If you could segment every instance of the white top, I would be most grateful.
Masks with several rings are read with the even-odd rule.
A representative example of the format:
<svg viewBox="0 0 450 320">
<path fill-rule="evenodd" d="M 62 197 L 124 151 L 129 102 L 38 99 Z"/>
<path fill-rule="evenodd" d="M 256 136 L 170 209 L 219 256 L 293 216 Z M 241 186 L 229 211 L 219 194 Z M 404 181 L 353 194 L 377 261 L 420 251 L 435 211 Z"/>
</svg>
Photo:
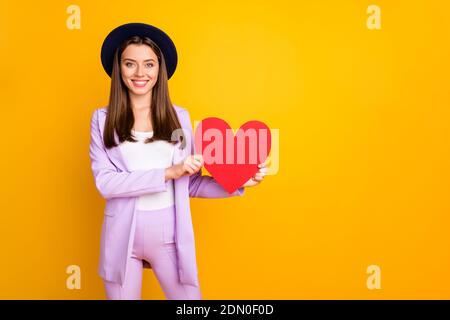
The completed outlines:
<svg viewBox="0 0 450 320">
<path fill-rule="evenodd" d="M 119 146 L 119 147 L 129 171 L 154 169 L 159 168 L 166 168 L 172 166 L 173 154 L 175 146 L 169 142 L 160 140 L 149 143 L 142 142 L 153 135 L 153 131 L 148 132 L 131 130 L 131 133 L 138 142 L 123 141 Z M 137 210 L 155 210 L 165 208 L 174 204 L 174 193 L 173 180 L 171 179 L 167 181 L 168 183 L 168 187 L 166 191 L 146 194 L 138 197 L 137 204 Z"/>
</svg>

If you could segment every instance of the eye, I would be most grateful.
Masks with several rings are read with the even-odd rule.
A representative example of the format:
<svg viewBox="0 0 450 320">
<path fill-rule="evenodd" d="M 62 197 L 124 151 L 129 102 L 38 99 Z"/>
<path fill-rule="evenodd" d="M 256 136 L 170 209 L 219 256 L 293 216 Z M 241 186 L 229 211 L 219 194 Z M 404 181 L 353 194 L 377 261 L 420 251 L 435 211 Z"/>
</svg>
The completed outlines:
<svg viewBox="0 0 450 320">
<path fill-rule="evenodd" d="M 147 67 L 153 67 L 153 63 L 149 63 L 148 62 Z"/>
<path fill-rule="evenodd" d="M 126 62 L 125 64 L 127 67 L 131 67 L 129 66 L 134 65 L 130 62 Z"/>
</svg>

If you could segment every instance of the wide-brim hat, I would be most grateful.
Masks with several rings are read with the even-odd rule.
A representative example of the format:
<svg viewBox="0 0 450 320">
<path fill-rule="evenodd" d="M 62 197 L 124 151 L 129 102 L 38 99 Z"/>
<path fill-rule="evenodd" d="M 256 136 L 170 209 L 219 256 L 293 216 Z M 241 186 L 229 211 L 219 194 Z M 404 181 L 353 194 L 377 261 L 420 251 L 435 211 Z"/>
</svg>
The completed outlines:
<svg viewBox="0 0 450 320">
<path fill-rule="evenodd" d="M 101 60 L 103 67 L 107 74 L 111 77 L 113 64 L 114 55 L 117 48 L 126 40 L 133 36 L 141 36 L 150 38 L 161 50 L 165 60 L 168 78 L 169 79 L 175 71 L 177 64 L 177 53 L 176 48 L 173 42 L 167 34 L 158 28 L 154 27 L 154 26 L 142 23 L 127 23 L 116 28 L 108 34 L 103 43 L 101 50 Z"/>
</svg>

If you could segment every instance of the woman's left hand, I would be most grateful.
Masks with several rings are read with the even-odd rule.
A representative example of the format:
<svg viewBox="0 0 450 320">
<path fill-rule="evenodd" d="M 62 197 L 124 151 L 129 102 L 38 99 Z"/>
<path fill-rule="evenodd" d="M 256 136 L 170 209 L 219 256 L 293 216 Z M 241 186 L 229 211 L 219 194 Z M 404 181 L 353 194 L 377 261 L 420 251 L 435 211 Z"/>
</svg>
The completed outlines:
<svg viewBox="0 0 450 320">
<path fill-rule="evenodd" d="M 268 158 L 265 162 L 258 165 L 259 170 L 258 171 L 255 175 L 246 182 L 242 187 L 250 187 L 255 186 L 262 182 L 267 172 L 268 171 L 267 166 L 269 162 Z"/>
</svg>

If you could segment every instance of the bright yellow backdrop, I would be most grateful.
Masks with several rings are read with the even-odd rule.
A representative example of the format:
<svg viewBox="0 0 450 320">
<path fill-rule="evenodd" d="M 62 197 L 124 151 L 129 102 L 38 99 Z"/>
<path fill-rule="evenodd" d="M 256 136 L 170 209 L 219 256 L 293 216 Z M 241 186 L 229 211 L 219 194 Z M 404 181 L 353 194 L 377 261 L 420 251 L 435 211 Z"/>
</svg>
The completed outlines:
<svg viewBox="0 0 450 320">
<path fill-rule="evenodd" d="M 173 38 L 179 53 L 179 67 L 169 83 L 173 102 L 189 110 L 193 121 L 210 116 L 222 117 L 234 127 L 254 118 L 280 130 L 280 167 L 277 175 L 267 177 L 262 185 L 248 190 L 243 198 L 210 200 L 191 199 L 201 286 L 204 299 L 339 299 L 450 298 L 450 197 L 450 110 L 450 39 L 449 5 L 447 1 L 115 1 L 46 1 L 1 1 L 0 6 L 0 85 L 2 112 L 2 173 L 0 229 L 0 298 L 104 299 L 104 290 L 97 272 L 100 231 L 104 202 L 94 186 L 88 153 L 90 117 L 94 109 L 107 105 L 110 81 L 101 66 L 99 55 L 103 39 L 111 29 L 126 22 L 146 22 L 162 28 Z M 144 271 L 144 299 L 165 299 L 151 270 Z M 73 264 L 81 266 L 81 290 L 66 289 L 66 267 Z M 368 30 L 366 9 L 371 4 L 380 5 L 382 30 Z M 81 8 L 81 30 L 68 30 L 66 8 L 73 3 Z M 368 265 L 381 267 L 381 290 L 369 290 L 366 286 Z"/>
</svg>

